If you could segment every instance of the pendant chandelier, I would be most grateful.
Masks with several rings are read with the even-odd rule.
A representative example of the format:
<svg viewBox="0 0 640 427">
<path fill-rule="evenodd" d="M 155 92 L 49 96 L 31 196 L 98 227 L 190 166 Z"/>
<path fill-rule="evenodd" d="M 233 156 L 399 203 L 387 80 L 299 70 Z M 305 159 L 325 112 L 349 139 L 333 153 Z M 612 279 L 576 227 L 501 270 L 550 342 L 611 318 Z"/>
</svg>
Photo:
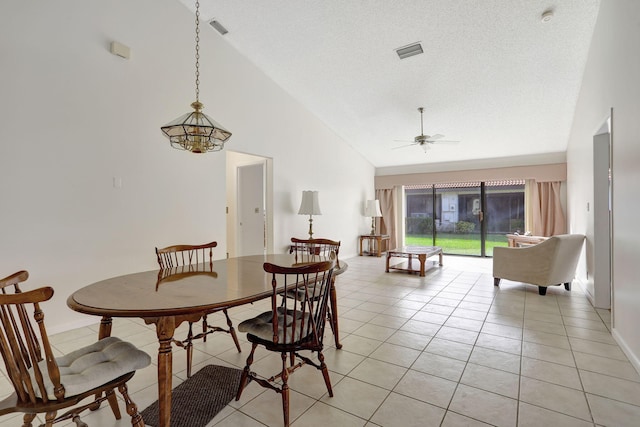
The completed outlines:
<svg viewBox="0 0 640 427">
<path fill-rule="evenodd" d="M 162 132 L 168 137 L 173 148 L 199 153 L 222 150 L 226 141 L 231 137 L 231 133 L 224 128 L 201 111 L 205 107 L 199 100 L 199 17 L 199 1 L 196 1 L 196 19 L 195 42 L 196 40 L 195 68 L 196 100 L 191 105 L 194 111 L 188 113 L 161 127 Z"/>
</svg>

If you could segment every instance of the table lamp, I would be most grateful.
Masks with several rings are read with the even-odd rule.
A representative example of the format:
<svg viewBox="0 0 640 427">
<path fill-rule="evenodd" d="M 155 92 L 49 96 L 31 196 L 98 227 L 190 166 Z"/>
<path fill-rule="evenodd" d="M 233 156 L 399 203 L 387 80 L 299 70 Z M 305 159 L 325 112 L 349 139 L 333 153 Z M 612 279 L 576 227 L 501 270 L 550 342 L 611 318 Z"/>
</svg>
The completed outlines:
<svg viewBox="0 0 640 427">
<path fill-rule="evenodd" d="M 365 208 L 365 216 L 372 216 L 371 235 L 375 235 L 375 217 L 382 217 L 382 214 L 380 208 L 379 200 L 367 200 Z"/>
<path fill-rule="evenodd" d="M 302 195 L 302 199 L 298 214 L 301 215 L 309 215 L 309 239 L 312 239 L 313 232 L 312 229 L 312 215 L 321 215 L 318 199 L 318 191 L 303 191 Z"/>
</svg>

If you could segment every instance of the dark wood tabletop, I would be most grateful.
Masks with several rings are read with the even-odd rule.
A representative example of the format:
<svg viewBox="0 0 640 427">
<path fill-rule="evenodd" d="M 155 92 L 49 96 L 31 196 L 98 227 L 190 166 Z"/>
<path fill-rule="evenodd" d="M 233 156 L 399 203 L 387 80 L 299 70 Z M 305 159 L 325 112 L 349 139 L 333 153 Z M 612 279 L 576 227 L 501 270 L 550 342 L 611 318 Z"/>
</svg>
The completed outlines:
<svg viewBox="0 0 640 427">
<path fill-rule="evenodd" d="M 153 270 L 114 277 L 94 283 L 78 290 L 68 297 L 67 304 L 71 309 L 86 314 L 102 316 L 99 337 L 109 336 L 111 332 L 111 317 L 136 317 L 144 319 L 147 324 L 155 324 L 160 346 L 158 352 L 158 381 L 160 412 L 160 426 L 168 427 L 170 422 L 172 362 L 171 341 L 175 330 L 183 321 L 194 321 L 211 309 L 222 307 L 233 307 L 270 297 L 272 292 L 271 276 L 262 269 L 265 262 L 285 266 L 294 266 L 306 263 L 289 254 L 272 254 L 223 259 L 208 263 L 165 270 Z M 349 265 L 341 260 L 340 267 L 334 270 L 334 275 L 342 274 Z M 332 285 L 332 309 L 337 310 L 335 289 Z M 315 263 L 324 260 L 315 258 Z M 338 342 L 336 325 L 336 344 Z"/>
</svg>

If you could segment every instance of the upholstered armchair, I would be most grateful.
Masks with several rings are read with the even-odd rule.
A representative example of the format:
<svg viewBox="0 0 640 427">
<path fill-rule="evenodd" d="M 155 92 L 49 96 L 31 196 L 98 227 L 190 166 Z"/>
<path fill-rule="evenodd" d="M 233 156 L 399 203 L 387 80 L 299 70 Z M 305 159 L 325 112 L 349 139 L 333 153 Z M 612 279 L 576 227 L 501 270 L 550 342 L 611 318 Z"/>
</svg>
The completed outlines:
<svg viewBox="0 0 640 427">
<path fill-rule="evenodd" d="M 548 286 L 564 284 L 565 290 L 570 291 L 577 264 L 582 248 L 585 236 L 577 234 L 565 234 L 551 237 L 543 242 L 530 246 L 517 248 L 513 247 L 495 247 L 493 254 L 493 267 L 494 285 L 499 286 L 500 280 L 504 279 L 538 285 L 540 295 L 545 295 Z"/>
</svg>

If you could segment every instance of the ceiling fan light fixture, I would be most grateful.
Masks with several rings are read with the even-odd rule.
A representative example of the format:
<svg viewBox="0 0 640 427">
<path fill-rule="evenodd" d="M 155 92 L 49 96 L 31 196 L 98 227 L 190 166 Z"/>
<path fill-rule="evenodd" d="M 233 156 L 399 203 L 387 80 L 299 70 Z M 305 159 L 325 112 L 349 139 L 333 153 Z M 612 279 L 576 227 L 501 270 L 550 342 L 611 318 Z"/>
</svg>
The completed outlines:
<svg viewBox="0 0 640 427">
<path fill-rule="evenodd" d="M 395 50 L 398 55 L 400 59 L 403 59 L 423 53 L 422 45 L 418 42 L 417 42 L 410 45 L 398 48 Z"/>
</svg>

